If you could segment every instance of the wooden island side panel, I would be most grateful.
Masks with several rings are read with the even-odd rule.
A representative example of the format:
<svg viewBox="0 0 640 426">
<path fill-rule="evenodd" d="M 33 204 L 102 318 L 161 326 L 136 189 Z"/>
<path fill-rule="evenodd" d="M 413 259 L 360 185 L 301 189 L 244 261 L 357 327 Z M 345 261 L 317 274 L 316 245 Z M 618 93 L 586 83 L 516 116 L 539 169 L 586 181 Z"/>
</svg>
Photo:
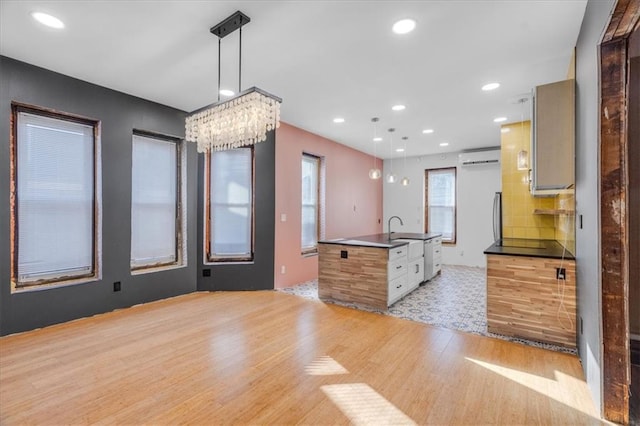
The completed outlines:
<svg viewBox="0 0 640 426">
<path fill-rule="evenodd" d="M 321 300 L 332 299 L 347 302 L 357 303 L 381 309 L 387 309 L 388 293 L 387 271 L 388 257 L 388 249 L 384 248 L 320 243 L 318 265 L 319 270 L 318 287 L 318 295 Z M 347 258 L 341 258 L 341 251 L 347 251 Z"/>
<path fill-rule="evenodd" d="M 566 271 L 566 282 L 556 280 L 556 268 L 561 266 L 561 259 L 518 256 L 496 255 L 487 255 L 487 320 L 489 332 L 551 343 L 571 348 L 576 348 L 576 280 L 574 260 L 563 260 L 562 266 Z"/>
</svg>

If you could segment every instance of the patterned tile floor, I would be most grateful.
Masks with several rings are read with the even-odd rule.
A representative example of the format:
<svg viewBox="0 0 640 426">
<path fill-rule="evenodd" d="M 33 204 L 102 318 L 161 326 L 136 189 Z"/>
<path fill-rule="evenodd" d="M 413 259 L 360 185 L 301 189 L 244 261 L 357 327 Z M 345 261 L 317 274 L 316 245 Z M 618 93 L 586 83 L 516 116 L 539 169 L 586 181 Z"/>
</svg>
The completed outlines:
<svg viewBox="0 0 640 426">
<path fill-rule="evenodd" d="M 494 334 L 487 332 L 485 268 L 444 265 L 441 274 L 412 292 L 386 310 L 375 309 L 355 304 L 335 301 L 331 303 L 353 308 L 420 322 L 444 328 L 457 330 L 480 335 L 494 337 L 529 345 L 562 352 L 576 354 L 575 350 L 554 345 Z M 313 300 L 318 300 L 317 281 L 313 280 L 292 287 L 277 289 L 280 291 Z"/>
</svg>

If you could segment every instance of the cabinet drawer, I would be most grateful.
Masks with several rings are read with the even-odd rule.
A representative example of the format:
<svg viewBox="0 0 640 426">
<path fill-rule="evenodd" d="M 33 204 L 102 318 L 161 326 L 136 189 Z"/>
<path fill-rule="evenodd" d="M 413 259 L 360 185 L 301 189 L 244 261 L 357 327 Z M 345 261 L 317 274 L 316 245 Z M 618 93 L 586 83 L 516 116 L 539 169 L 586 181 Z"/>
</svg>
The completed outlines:
<svg viewBox="0 0 640 426">
<path fill-rule="evenodd" d="M 406 292 L 408 284 L 407 281 L 407 274 L 399 277 L 389 282 L 388 295 L 388 304 L 389 306 L 395 302 L 402 297 L 402 295 Z"/>
<path fill-rule="evenodd" d="M 390 248 L 389 251 L 389 261 L 391 261 L 404 257 L 406 261 L 407 251 L 407 245 L 402 245 L 404 246 L 399 246 L 394 248 Z"/>
<path fill-rule="evenodd" d="M 434 246 L 437 245 L 441 245 L 442 243 L 442 237 L 436 237 L 432 239 Z"/>
<path fill-rule="evenodd" d="M 390 281 L 402 275 L 406 275 L 407 269 L 407 261 L 406 257 L 402 258 L 399 258 L 395 260 L 388 263 L 388 280 Z"/>
</svg>

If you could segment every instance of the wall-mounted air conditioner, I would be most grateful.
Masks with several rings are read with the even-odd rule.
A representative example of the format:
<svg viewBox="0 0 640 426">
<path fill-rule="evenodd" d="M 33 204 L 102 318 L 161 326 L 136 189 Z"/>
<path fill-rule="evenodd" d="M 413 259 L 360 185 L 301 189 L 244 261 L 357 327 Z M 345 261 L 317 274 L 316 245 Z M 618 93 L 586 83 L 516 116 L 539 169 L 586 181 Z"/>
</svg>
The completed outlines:
<svg viewBox="0 0 640 426">
<path fill-rule="evenodd" d="M 459 163 L 463 166 L 472 166 L 496 164 L 500 163 L 500 147 L 490 147 L 481 149 L 464 151 L 459 154 Z"/>
</svg>

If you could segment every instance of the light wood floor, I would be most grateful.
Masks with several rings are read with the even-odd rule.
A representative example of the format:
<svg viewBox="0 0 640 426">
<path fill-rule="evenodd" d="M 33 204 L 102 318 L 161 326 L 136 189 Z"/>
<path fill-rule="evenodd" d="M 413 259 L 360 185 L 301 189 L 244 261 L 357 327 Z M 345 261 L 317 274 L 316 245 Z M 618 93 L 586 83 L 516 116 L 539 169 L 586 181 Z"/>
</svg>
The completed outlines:
<svg viewBox="0 0 640 426">
<path fill-rule="evenodd" d="M 272 291 L 199 293 L 186 295 L 0 339 L 0 425 L 27 424 L 293 424 L 515 424 L 599 424 L 577 357 L 493 339 L 437 328 L 428 325 L 312 301 Z"/>
</svg>

